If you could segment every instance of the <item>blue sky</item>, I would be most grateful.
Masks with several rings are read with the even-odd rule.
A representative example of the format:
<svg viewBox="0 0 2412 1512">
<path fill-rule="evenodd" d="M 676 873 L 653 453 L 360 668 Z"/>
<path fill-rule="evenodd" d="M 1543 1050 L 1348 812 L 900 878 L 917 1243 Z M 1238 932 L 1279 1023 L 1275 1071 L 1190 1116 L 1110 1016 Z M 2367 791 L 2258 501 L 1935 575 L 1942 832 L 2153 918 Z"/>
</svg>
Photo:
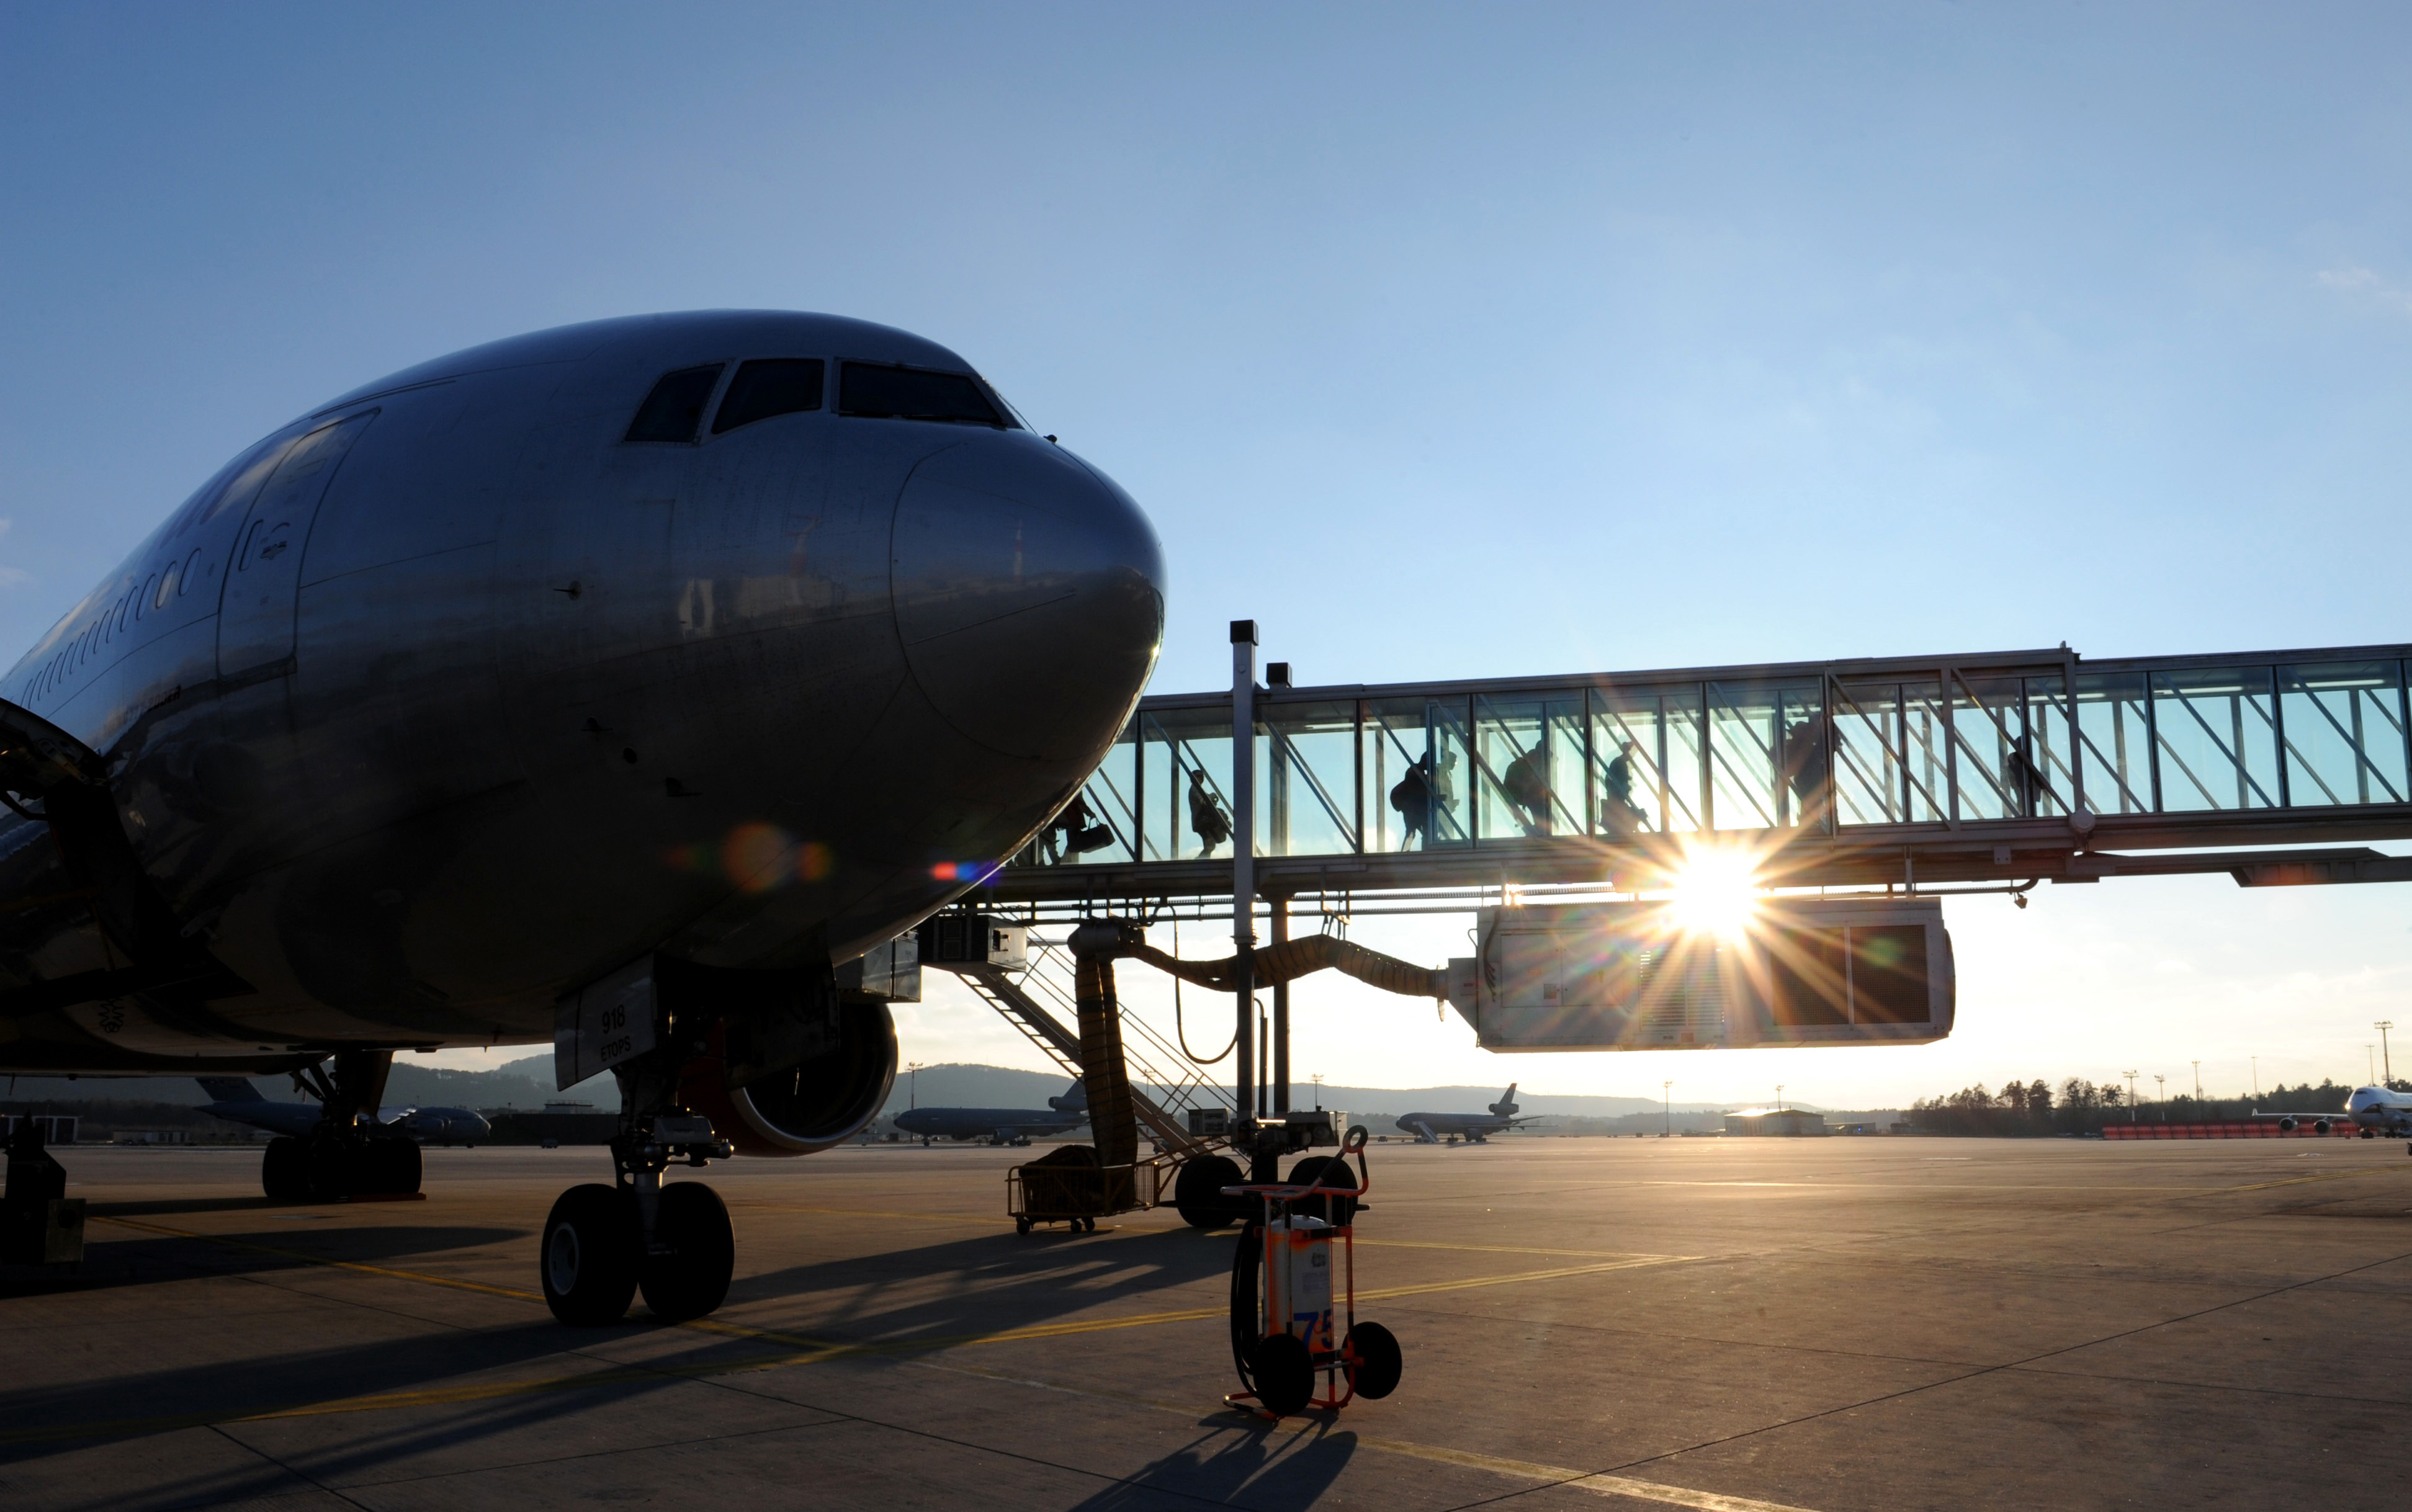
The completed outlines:
<svg viewBox="0 0 2412 1512">
<path fill-rule="evenodd" d="M 628 311 L 732 305 L 824 309 L 896 323 L 963 350 L 1036 421 L 1114 474 L 1152 512 L 1172 568 L 1163 691 L 1221 682 L 1226 620 L 1253 616 L 1303 681 L 1370 681 L 2055 645 L 2099 655 L 2412 639 L 2402 583 L 2412 530 L 2412 21 L 2391 7 L 108 7 L 0 10 L 0 642 L 27 644 L 209 471 L 287 417 L 389 370 L 498 335 Z M 2251 1074 L 2358 1076 L 2369 1020 L 2410 1006 L 2412 925 L 2401 888 L 2250 895 L 2221 882 L 2137 882 L 1953 910 L 1964 993 L 1955 1039 L 1919 1051 L 1528 1059 L 1495 1066 L 1459 1035 L 1339 986 L 1302 990 L 1301 1065 L 1354 1083 L 1522 1079 L 1543 1090 L 1631 1092 L 1676 1076 L 1699 1096 L 1875 1101 L 2015 1075 L 2104 1075 L 2140 1063 L 2242 1088 Z M 1021 1040 L 952 998 L 907 1016 L 912 1058 L 1027 1060 Z M 1400 947 L 1437 958 L 1463 921 L 1405 931 Z"/>
</svg>

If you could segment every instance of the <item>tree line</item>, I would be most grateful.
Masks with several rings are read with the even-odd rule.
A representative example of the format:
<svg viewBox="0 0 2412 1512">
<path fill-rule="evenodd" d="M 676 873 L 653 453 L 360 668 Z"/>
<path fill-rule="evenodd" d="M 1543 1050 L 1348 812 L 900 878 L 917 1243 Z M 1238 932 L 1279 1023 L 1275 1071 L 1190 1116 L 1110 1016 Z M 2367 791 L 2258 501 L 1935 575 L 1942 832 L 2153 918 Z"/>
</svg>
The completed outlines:
<svg viewBox="0 0 2412 1512">
<path fill-rule="evenodd" d="M 2148 1122 L 2186 1123 L 2243 1120 L 2254 1112 L 2339 1113 L 2354 1089 L 2325 1079 L 2318 1084 L 2279 1085 L 2258 1096 L 2199 1098 L 2186 1092 L 2160 1099 L 2140 1090 L 2133 1103 L 2125 1085 L 2069 1077 L 2056 1088 L 2044 1079 L 2008 1081 L 1993 1092 L 1980 1084 L 1913 1103 L 1906 1118 L 1915 1131 L 1926 1134 L 2004 1137 L 2096 1134 L 2110 1123 Z M 2412 1093 L 2412 1081 L 2398 1079 L 2389 1085 Z"/>
</svg>

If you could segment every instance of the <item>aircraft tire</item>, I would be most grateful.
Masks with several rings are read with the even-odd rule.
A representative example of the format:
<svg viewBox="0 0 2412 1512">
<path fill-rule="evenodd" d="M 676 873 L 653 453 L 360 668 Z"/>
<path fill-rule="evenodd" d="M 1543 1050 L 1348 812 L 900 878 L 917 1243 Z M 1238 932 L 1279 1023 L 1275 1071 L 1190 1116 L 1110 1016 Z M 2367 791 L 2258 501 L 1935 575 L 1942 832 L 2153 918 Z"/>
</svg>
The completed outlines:
<svg viewBox="0 0 2412 1512">
<path fill-rule="evenodd" d="M 1244 1220 L 1244 1205 L 1221 1196 L 1223 1186 L 1241 1184 L 1245 1178 L 1237 1163 L 1225 1155 L 1204 1155 L 1187 1161 L 1181 1166 L 1175 1182 L 1175 1205 L 1184 1222 L 1201 1230 L 1227 1227 Z"/>
<path fill-rule="evenodd" d="M 421 1187 L 422 1159 L 419 1144 L 406 1138 L 383 1138 L 373 1140 L 355 1152 L 357 1159 L 355 1190 L 391 1195 L 417 1193 Z"/>
<path fill-rule="evenodd" d="M 640 1274 L 640 1284 L 649 1308 L 658 1317 L 673 1323 L 708 1315 L 725 1300 L 733 1272 L 734 1252 L 733 1232 L 725 1204 L 711 1186 L 694 1181 L 663 1185 L 656 1219 L 656 1239 L 670 1246 L 669 1253 L 647 1255 Z"/>
<path fill-rule="evenodd" d="M 307 1150 L 302 1141 L 292 1137 L 281 1136 L 272 1139 L 264 1150 L 261 1175 L 263 1190 L 269 1200 L 279 1202 L 302 1202 L 311 1199 Z"/>
<path fill-rule="evenodd" d="M 1297 1162 L 1287 1177 L 1288 1184 L 1305 1185 L 1335 1167 L 1339 1169 L 1331 1181 L 1353 1192 L 1358 1183 L 1345 1158 L 1332 1155 L 1310 1155 Z M 1293 1212 L 1317 1217 L 1337 1226 L 1352 1223 L 1357 1203 L 1355 1196 L 1336 1196 L 1293 1204 Z"/>
<path fill-rule="evenodd" d="M 1260 1407 L 1276 1417 L 1290 1417 L 1303 1410 L 1313 1397 L 1315 1375 L 1312 1355 L 1305 1342 L 1287 1332 L 1264 1335 L 1249 1351 L 1249 1373 Z"/>
<path fill-rule="evenodd" d="M 1354 1395 L 1373 1400 L 1382 1399 L 1394 1391 L 1401 1379 L 1403 1365 L 1401 1350 L 1390 1329 L 1377 1323 L 1362 1322 L 1353 1327 L 1344 1342 L 1344 1355 L 1350 1360 L 1349 1376 Z"/>
<path fill-rule="evenodd" d="M 642 1240 L 633 1196 L 611 1186 L 589 1182 L 566 1190 L 552 1208 L 541 1236 L 539 1271 L 547 1305 L 559 1321 L 575 1326 L 595 1326 L 616 1321 L 625 1314 L 636 1292 Z"/>
</svg>

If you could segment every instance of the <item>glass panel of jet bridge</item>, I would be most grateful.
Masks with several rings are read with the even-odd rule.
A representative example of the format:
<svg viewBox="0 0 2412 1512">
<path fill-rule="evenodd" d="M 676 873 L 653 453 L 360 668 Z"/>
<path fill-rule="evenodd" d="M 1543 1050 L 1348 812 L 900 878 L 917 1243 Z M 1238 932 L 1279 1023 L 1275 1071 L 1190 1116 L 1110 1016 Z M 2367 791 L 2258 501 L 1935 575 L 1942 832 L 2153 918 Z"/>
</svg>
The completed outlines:
<svg viewBox="0 0 2412 1512">
<path fill-rule="evenodd" d="M 2278 670 L 2279 700 L 2288 803 L 2295 807 L 2405 802 L 2409 792 L 2402 663 L 2390 660 L 2280 667 Z"/>
</svg>

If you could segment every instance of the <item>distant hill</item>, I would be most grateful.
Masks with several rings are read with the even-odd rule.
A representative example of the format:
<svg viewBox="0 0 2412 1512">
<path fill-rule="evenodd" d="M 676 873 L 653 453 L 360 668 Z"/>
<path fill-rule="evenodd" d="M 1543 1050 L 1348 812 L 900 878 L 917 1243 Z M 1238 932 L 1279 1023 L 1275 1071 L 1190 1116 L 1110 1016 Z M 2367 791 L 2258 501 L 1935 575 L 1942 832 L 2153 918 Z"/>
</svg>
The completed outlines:
<svg viewBox="0 0 2412 1512">
<path fill-rule="evenodd" d="M 413 1064 L 408 1057 L 397 1057 L 382 1101 L 389 1106 L 414 1105 L 538 1109 L 551 1100 L 591 1102 L 597 1111 L 616 1110 L 620 1105 L 616 1082 L 608 1073 L 565 1092 L 553 1091 L 553 1057 L 548 1052 L 517 1060 L 489 1071 L 452 1070 Z M 213 1100 L 191 1076 L 131 1078 L 0 1077 L 0 1100 L 10 1104 L 77 1105 L 102 1102 L 136 1101 L 190 1107 Z M 294 1091 L 287 1077 L 256 1077 L 252 1084 L 271 1101 L 308 1101 Z"/>
<path fill-rule="evenodd" d="M 919 1106 L 1044 1108 L 1049 1097 L 1064 1094 L 1071 1082 L 1069 1077 L 980 1064 L 944 1064 L 920 1068 L 918 1097 Z M 1411 1089 L 1384 1089 L 1326 1085 L 1321 1091 L 1322 1106 L 1364 1117 L 1382 1113 L 1392 1119 L 1406 1112 L 1478 1112 L 1499 1098 L 1505 1087 L 1446 1086 Z M 1529 1094 L 1519 1091 L 1521 1113 L 1607 1118 L 1660 1110 L 1659 1101 L 1643 1097 Z M 904 1110 L 912 1094 L 913 1077 L 900 1071 L 885 1114 Z M 1294 1101 L 1301 1107 L 1316 1107 L 1316 1089 L 1308 1081 L 1294 1086 Z M 1679 1105 L 1677 1112 L 1696 1108 L 1696 1105 Z"/>
</svg>

